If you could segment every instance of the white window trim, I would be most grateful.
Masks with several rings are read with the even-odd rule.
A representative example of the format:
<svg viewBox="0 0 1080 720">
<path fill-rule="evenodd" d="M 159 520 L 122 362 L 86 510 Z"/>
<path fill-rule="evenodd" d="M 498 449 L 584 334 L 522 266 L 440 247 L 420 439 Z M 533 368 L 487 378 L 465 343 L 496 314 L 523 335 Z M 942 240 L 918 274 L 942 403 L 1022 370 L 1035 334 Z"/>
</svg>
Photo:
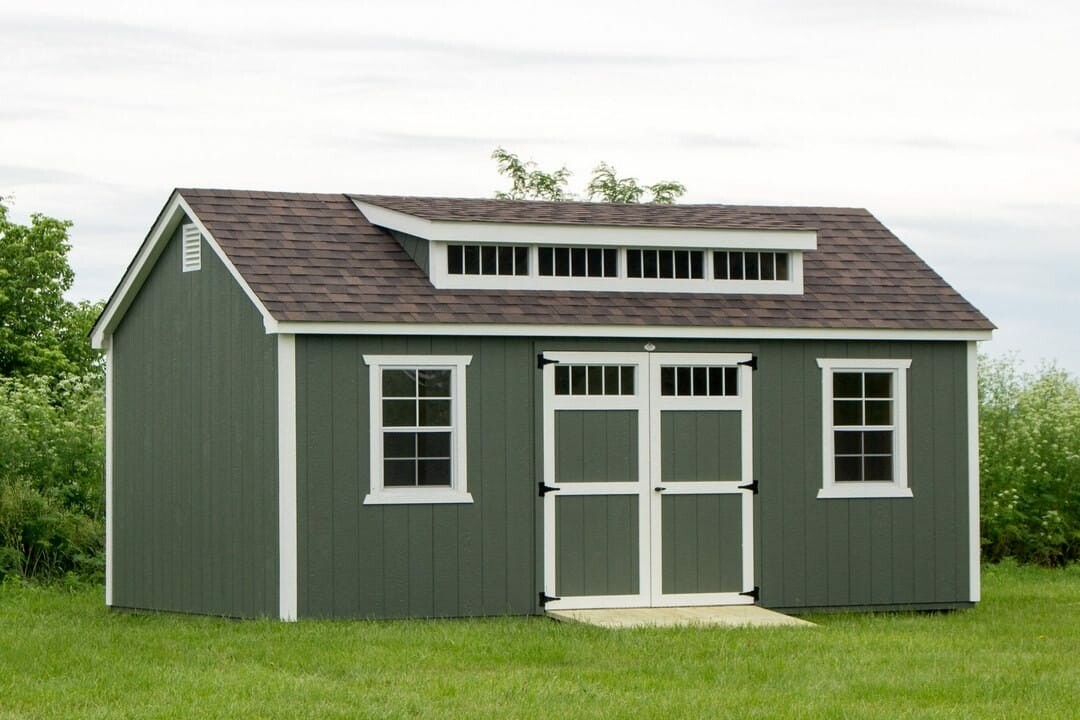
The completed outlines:
<svg viewBox="0 0 1080 720">
<path fill-rule="evenodd" d="M 426 504 L 473 503 L 473 497 L 467 492 L 466 367 L 470 364 L 472 356 L 408 355 L 363 355 L 364 362 L 369 366 L 369 419 L 370 489 L 362 503 L 366 505 L 393 504 Z M 382 370 L 394 368 L 425 369 L 450 369 L 452 374 L 451 423 L 452 438 L 451 487 L 383 487 Z"/>
<path fill-rule="evenodd" d="M 617 275 L 613 277 L 581 277 L 541 276 L 539 270 L 537 243 L 516 242 L 512 245 L 529 247 L 529 272 L 525 275 L 490 275 L 450 274 L 448 267 L 448 242 L 430 241 L 428 266 L 431 283 L 438 289 L 568 290 L 581 291 L 734 294 L 803 294 L 803 251 L 779 247 L 765 247 L 762 251 L 783 252 L 789 254 L 789 280 L 731 280 L 714 278 L 713 251 L 737 251 L 745 249 L 722 246 L 699 248 L 688 246 L 655 246 L 655 249 L 704 250 L 704 278 L 698 279 L 629 278 L 626 273 L 626 252 L 630 245 L 586 245 L 579 241 L 573 247 L 588 247 L 617 250 Z M 463 244 L 481 244 L 474 241 Z"/>
<path fill-rule="evenodd" d="M 818 498 L 909 498 L 914 496 L 908 485 L 907 464 L 907 372 L 911 364 L 911 359 L 856 359 L 818 358 L 817 363 L 822 372 L 822 427 L 823 447 L 822 486 L 817 495 Z M 888 482 L 835 482 L 833 419 L 833 372 L 838 371 L 892 371 L 894 378 L 893 480 Z"/>
</svg>

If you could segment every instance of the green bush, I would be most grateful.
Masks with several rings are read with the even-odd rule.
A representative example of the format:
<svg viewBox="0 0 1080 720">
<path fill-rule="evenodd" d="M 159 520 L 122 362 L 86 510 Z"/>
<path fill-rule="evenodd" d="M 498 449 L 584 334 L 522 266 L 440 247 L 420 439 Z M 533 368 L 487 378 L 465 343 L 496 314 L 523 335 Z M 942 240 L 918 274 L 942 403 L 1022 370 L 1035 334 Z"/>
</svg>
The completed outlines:
<svg viewBox="0 0 1080 720">
<path fill-rule="evenodd" d="M 103 564 L 103 409 L 100 375 L 0 378 L 0 579 L 9 574 L 36 579 L 51 579 L 74 573 L 91 578 L 101 575 Z"/>
<path fill-rule="evenodd" d="M 982 358 L 980 368 L 980 469 L 982 484 L 982 548 L 985 559 L 996 561 L 1009 556 L 1020 561 L 1055 566 L 1080 559 L 1080 382 L 1055 365 L 1044 365 L 1034 372 L 1022 373 L 1015 357 Z"/>
</svg>

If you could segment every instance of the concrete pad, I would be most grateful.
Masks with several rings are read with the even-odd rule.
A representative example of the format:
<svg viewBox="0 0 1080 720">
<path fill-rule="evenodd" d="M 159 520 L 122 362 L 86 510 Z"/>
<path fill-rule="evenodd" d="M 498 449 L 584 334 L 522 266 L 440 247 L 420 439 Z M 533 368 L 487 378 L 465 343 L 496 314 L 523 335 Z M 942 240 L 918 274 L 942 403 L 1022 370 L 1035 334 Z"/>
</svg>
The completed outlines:
<svg viewBox="0 0 1080 720">
<path fill-rule="evenodd" d="M 546 615 L 563 622 L 577 622 L 611 628 L 692 626 L 696 625 L 707 626 L 751 627 L 814 626 L 810 622 L 752 605 L 734 605 L 730 606 L 709 606 L 567 610 L 547 610 Z"/>
</svg>

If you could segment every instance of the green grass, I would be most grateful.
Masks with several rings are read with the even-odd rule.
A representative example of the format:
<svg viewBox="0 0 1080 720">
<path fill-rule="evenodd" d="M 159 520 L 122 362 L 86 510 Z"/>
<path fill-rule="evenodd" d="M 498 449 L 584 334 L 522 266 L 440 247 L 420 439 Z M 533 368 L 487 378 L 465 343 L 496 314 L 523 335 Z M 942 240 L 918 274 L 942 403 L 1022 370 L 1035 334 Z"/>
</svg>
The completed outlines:
<svg viewBox="0 0 1080 720">
<path fill-rule="evenodd" d="M 977 609 L 946 614 L 825 615 L 813 617 L 819 628 L 739 629 L 641 629 L 617 631 L 557 623 L 540 618 L 500 618 L 483 620 L 283 623 L 111 612 L 102 607 L 100 587 L 69 591 L 56 588 L 0 586 L 0 718 L 33 717 L 372 717 L 517 717 L 544 720 L 568 717 L 692 718 L 937 717 L 1052 718 L 1080 717 L 1080 567 L 1052 570 L 1005 565 L 988 567 L 984 574 L 984 601 Z"/>
</svg>

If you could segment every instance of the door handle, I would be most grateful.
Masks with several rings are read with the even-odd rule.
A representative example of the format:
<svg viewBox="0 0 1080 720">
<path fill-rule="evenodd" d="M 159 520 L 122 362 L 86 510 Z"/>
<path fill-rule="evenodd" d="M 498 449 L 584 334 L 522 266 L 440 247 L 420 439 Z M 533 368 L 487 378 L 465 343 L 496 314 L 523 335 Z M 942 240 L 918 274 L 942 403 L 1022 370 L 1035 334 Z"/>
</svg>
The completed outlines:
<svg viewBox="0 0 1080 720">
<path fill-rule="evenodd" d="M 662 492 L 666 490 L 667 488 L 663 486 L 657 486 L 655 487 L 654 488 L 654 492 Z"/>
</svg>

